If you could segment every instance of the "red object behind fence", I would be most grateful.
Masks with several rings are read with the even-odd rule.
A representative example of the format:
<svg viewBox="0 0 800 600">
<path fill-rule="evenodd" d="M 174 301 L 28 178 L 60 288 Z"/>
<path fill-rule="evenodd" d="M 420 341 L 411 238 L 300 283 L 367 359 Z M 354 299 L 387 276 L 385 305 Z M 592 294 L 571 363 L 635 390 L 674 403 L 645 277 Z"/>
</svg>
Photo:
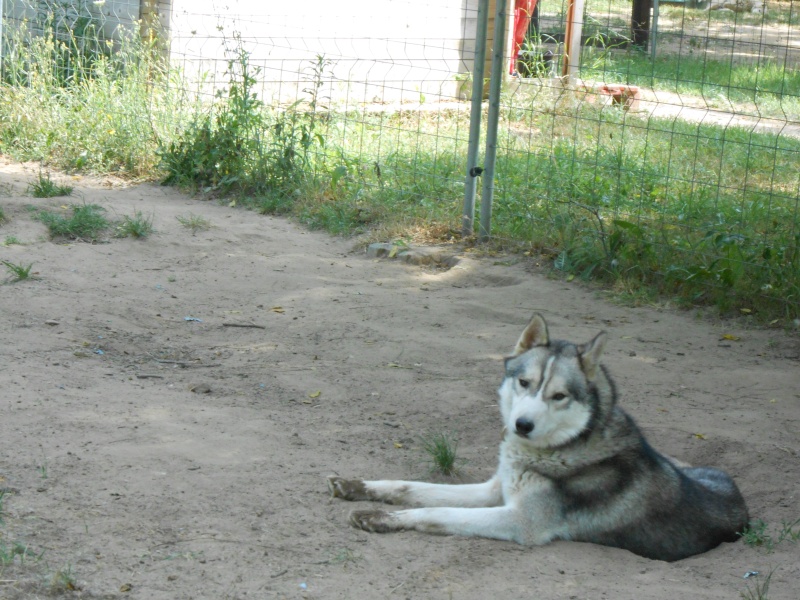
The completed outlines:
<svg viewBox="0 0 800 600">
<path fill-rule="evenodd" d="M 530 22 L 538 0 L 515 0 L 514 19 L 514 38 L 510 64 L 510 71 L 512 74 L 517 71 L 516 64 L 522 45 L 525 40 Z"/>
</svg>

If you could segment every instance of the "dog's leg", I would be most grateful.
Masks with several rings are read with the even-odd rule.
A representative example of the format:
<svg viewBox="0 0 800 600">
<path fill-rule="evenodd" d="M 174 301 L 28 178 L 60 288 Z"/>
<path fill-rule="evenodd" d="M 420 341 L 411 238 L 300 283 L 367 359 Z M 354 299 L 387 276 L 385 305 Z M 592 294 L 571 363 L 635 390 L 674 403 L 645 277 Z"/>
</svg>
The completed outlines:
<svg viewBox="0 0 800 600">
<path fill-rule="evenodd" d="M 556 536 L 554 532 L 544 528 L 539 531 L 534 530 L 529 516 L 525 515 L 519 508 L 508 506 L 483 508 L 458 508 L 440 507 L 411 509 L 392 512 L 377 510 L 355 511 L 349 516 L 352 525 L 366 531 L 384 533 L 412 529 L 427 533 L 481 537 L 512 541 L 529 545 L 541 545 L 553 540 Z"/>
<path fill-rule="evenodd" d="M 406 481 L 381 480 L 377 481 L 349 480 L 338 477 L 328 477 L 328 486 L 333 497 L 348 500 L 364 500 L 379 501 L 391 504 L 401 504 L 415 506 L 440 507 L 489 507 L 498 506 L 503 503 L 501 484 L 499 477 L 495 476 L 485 483 L 453 485 Z"/>
</svg>

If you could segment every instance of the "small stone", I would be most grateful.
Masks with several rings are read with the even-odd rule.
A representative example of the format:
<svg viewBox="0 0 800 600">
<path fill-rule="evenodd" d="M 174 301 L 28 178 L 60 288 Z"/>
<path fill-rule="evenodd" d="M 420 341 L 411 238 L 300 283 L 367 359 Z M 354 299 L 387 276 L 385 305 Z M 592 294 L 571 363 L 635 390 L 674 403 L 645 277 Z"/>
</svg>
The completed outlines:
<svg viewBox="0 0 800 600">
<path fill-rule="evenodd" d="M 367 256 L 371 258 L 380 258 L 387 257 L 390 253 L 392 251 L 393 245 L 389 243 L 374 243 L 369 245 L 366 251 Z"/>
</svg>

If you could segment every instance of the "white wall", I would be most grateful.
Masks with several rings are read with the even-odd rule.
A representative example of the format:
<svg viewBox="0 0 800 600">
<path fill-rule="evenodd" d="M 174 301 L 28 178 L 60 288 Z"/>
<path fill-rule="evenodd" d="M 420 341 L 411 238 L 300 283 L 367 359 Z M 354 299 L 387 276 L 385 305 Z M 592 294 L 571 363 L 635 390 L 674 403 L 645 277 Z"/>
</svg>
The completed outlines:
<svg viewBox="0 0 800 600">
<path fill-rule="evenodd" d="M 455 75 L 472 69 L 477 0 L 241 0 L 172 0 L 170 26 L 172 59 L 184 65 L 187 74 L 207 74 L 207 82 L 224 83 L 226 62 L 236 44 L 234 36 L 238 34 L 253 64 L 262 68 L 263 94 L 267 100 L 288 101 L 296 99 L 307 83 L 308 67 L 318 54 L 333 62 L 325 92 L 341 102 L 410 101 L 452 99 L 458 87 Z"/>
<path fill-rule="evenodd" d="M 188 76 L 202 81 L 201 90 L 211 93 L 225 84 L 227 63 L 236 45 L 235 36 L 240 36 L 242 47 L 249 52 L 252 64 L 261 68 L 259 91 L 267 101 L 294 101 L 308 87 L 309 67 L 319 54 L 331 61 L 323 94 L 339 102 L 356 103 L 451 100 L 460 86 L 455 76 L 471 71 L 478 0 L 156 0 L 161 22 L 169 34 L 171 59 L 183 67 Z M 145 13 L 142 0 L 70 0 L 70 9 L 61 12 L 62 22 L 70 26 L 76 15 L 89 13 L 103 24 L 104 34 L 109 38 L 117 38 L 119 27 L 135 28 Z M 6 27 L 23 18 L 33 22 L 44 15 L 43 0 L 2 0 Z"/>
</svg>

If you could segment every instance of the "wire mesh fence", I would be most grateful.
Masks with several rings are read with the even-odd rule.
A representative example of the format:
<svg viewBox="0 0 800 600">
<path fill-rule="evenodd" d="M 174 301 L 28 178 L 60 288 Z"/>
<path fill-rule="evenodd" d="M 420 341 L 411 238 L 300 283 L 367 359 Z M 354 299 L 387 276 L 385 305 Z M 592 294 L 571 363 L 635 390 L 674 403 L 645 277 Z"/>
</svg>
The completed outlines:
<svg viewBox="0 0 800 600">
<path fill-rule="evenodd" d="M 92 107 L 74 130 L 87 129 L 73 155 L 52 131 L 62 112 L 33 129 L 37 116 L 6 107 L 3 146 L 27 144 L 28 158 L 53 159 L 53 151 L 64 151 L 66 166 L 135 171 L 135 160 L 143 160 L 151 173 L 157 164 L 169 180 L 217 193 L 246 195 L 257 210 L 293 213 L 310 225 L 344 233 L 379 227 L 387 238 L 402 240 L 423 232 L 433 240 L 458 239 L 461 225 L 472 86 L 476 44 L 478 0 L 380 0 L 334 3 L 310 0 L 301 4 L 200 0 L 7 0 L 3 5 L 3 90 L 31 87 L 50 58 L 60 90 L 105 77 L 124 93 L 140 95 L 134 110 L 112 90 L 101 107 Z M 660 291 L 689 303 L 712 303 L 724 309 L 780 319 L 800 317 L 800 6 L 793 1 L 725 0 L 662 2 L 587 0 L 580 16 L 579 56 L 567 56 L 569 0 L 539 0 L 515 62 L 514 22 L 532 3 L 511 2 L 507 10 L 505 78 L 501 98 L 491 238 L 541 257 L 568 277 L 601 278 L 613 283 L 620 292 L 643 298 Z M 160 59 L 145 68 L 143 88 L 125 92 L 125 76 L 146 57 Z M 125 132 L 121 146 L 142 148 L 120 159 L 106 147 Z M 570 78 L 562 76 L 565 58 L 578 66 Z M 43 54 L 34 40 L 49 39 Z"/>
</svg>

